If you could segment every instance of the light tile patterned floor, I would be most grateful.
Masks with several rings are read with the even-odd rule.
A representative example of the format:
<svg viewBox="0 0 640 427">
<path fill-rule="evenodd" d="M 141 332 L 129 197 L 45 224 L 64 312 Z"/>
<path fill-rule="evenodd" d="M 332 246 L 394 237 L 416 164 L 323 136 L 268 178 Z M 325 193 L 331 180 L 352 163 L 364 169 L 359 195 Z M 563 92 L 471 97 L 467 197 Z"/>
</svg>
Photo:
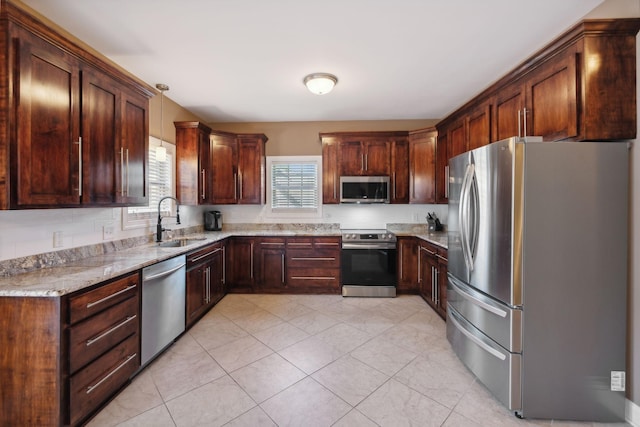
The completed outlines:
<svg viewBox="0 0 640 427">
<path fill-rule="evenodd" d="M 376 426 L 443 426 L 448 427 L 485 426 L 596 426 L 601 424 L 530 420 L 519 420 L 491 397 L 452 353 L 445 336 L 445 324 L 419 296 L 401 296 L 393 299 L 377 298 L 345 298 L 333 295 L 233 295 L 228 295 L 188 332 L 133 380 L 131 384 L 89 423 L 90 427 L 113 426 L 233 426 L 238 427 L 283 426 L 339 426 L 343 427 Z"/>
</svg>

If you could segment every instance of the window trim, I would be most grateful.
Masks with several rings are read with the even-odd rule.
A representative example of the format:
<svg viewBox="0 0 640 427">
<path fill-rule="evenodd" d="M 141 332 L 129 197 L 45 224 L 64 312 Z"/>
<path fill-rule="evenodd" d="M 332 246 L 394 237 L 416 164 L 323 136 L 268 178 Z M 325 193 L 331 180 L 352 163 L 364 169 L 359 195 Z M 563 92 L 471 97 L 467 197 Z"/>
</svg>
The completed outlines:
<svg viewBox="0 0 640 427">
<path fill-rule="evenodd" d="M 130 209 L 136 209 L 136 207 L 122 207 L 122 230 L 146 228 L 155 226 L 157 215 L 157 211 L 152 209 L 153 211 L 137 213 L 129 212 Z M 171 167 L 172 179 L 172 183 L 170 195 L 175 197 L 176 179 L 176 149 L 175 145 L 163 140 L 162 145 L 167 149 L 167 154 L 171 154 L 173 161 Z M 175 208 L 173 200 L 169 200 L 162 204 L 163 210 L 161 214 L 168 217 Z M 160 145 L 160 139 L 149 135 L 149 150 L 154 149 Z"/>
<path fill-rule="evenodd" d="M 267 185 L 267 189 L 266 217 L 274 219 L 318 219 L 322 218 L 322 156 L 266 156 Z M 316 164 L 317 176 L 317 193 L 318 197 L 316 209 L 302 208 L 292 208 L 288 209 L 280 208 L 273 208 L 272 203 L 272 164 L 275 163 L 312 163 Z"/>
</svg>

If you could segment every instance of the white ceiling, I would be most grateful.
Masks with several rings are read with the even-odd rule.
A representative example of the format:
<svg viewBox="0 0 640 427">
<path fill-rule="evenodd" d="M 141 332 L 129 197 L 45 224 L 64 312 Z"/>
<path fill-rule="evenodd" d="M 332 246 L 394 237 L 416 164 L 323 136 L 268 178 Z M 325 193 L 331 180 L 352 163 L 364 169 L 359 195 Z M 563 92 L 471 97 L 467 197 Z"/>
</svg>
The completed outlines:
<svg viewBox="0 0 640 427">
<path fill-rule="evenodd" d="M 208 122 L 430 119 L 444 117 L 599 5 L 603 0 L 402 0 L 209 0 L 22 0 L 27 4 L 151 85 L 166 83 L 171 87 L 165 95 Z M 310 94 L 302 84 L 303 76 L 315 72 L 329 72 L 338 76 L 339 83 L 331 94 L 320 96 Z"/>
</svg>

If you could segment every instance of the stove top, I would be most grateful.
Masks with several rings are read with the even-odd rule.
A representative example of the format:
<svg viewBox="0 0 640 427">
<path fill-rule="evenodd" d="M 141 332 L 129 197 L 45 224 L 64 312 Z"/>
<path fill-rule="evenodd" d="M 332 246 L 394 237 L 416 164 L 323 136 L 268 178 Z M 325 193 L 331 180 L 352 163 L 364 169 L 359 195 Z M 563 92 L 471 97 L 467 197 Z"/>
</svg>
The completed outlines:
<svg viewBox="0 0 640 427">
<path fill-rule="evenodd" d="M 397 240 L 395 234 L 392 233 L 384 229 L 341 229 L 342 238 L 343 242 L 356 242 L 367 241 L 374 242 L 379 241 L 390 242 L 394 242 Z"/>
</svg>

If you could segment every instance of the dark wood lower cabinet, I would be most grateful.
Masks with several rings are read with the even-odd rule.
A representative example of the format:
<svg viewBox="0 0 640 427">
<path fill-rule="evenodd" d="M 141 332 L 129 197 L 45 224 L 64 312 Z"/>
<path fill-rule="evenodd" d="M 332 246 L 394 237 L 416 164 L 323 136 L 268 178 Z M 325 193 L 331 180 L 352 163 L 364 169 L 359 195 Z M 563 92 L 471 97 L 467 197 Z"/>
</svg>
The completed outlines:
<svg viewBox="0 0 640 427">
<path fill-rule="evenodd" d="M 226 242 L 218 242 L 199 249 L 187 255 L 186 292 L 186 328 L 191 326 L 223 297 L 225 293 L 224 283 L 225 279 L 225 262 Z"/>
<path fill-rule="evenodd" d="M 398 253 L 398 266 L 397 270 L 398 274 L 397 292 L 400 294 L 418 294 L 418 241 L 415 237 L 399 236 L 397 241 Z"/>
<path fill-rule="evenodd" d="M 418 286 L 420 294 L 425 300 L 444 320 L 446 316 L 447 260 L 447 250 L 420 239 L 418 249 Z"/>
<path fill-rule="evenodd" d="M 123 386 L 140 367 L 140 345 L 139 324 L 140 288 L 139 273 L 137 272 L 79 292 L 61 297 L 0 297 L 0 368 L 0 382 L 2 389 L 0 403 L 0 426 L 45 426 L 80 425 Z"/>
</svg>

